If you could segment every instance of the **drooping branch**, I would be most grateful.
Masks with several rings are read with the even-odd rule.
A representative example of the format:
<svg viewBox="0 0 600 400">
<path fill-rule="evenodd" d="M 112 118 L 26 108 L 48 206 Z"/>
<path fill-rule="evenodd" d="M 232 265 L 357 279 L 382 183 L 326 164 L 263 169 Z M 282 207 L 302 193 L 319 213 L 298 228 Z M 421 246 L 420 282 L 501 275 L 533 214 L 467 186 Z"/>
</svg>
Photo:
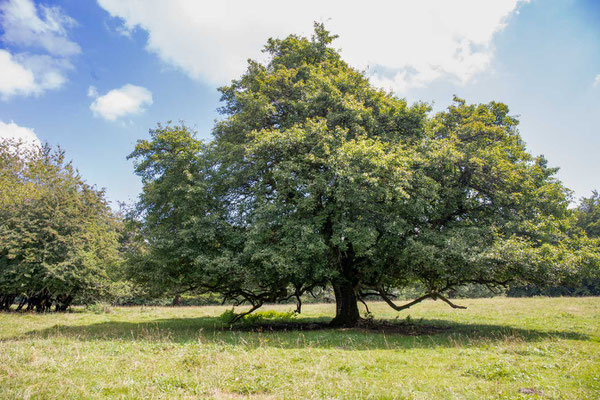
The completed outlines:
<svg viewBox="0 0 600 400">
<path fill-rule="evenodd" d="M 245 316 L 253 312 L 262 306 L 262 303 L 256 303 L 258 304 L 254 304 L 251 309 L 246 312 L 238 314 L 236 314 L 234 318 L 231 320 L 231 324 L 232 324 L 238 321 Z"/>
<path fill-rule="evenodd" d="M 392 308 L 397 311 L 401 311 L 408 308 L 412 307 L 414 305 L 419 303 L 428 298 L 435 300 L 439 299 L 443 301 L 455 309 L 466 309 L 467 307 L 454 304 L 449 300 L 438 292 L 432 292 L 424 295 L 414 300 L 403 305 L 397 305 L 390 299 L 388 294 L 384 290 L 380 289 L 379 292 L 379 296 Z"/>
<path fill-rule="evenodd" d="M 448 299 L 441 295 L 442 294 L 437 293 L 436 296 L 438 298 L 450 305 L 452 308 L 457 309 L 465 309 L 468 307 L 464 306 L 457 305 L 453 303 Z"/>
<path fill-rule="evenodd" d="M 388 296 L 383 290 L 380 290 L 379 293 L 380 297 L 392 308 L 397 311 L 401 311 L 421 302 L 426 299 L 432 297 L 432 295 L 431 294 L 427 294 L 416 299 L 410 302 L 400 306 L 396 305 Z"/>
</svg>

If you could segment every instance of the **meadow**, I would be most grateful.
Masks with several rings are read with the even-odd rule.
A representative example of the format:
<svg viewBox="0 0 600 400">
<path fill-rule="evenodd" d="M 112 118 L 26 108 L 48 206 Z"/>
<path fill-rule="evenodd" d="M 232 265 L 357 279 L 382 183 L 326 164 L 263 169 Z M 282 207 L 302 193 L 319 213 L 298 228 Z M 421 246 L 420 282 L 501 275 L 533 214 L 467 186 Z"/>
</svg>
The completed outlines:
<svg viewBox="0 0 600 400">
<path fill-rule="evenodd" d="M 219 316 L 229 307 L 115 307 L 75 308 L 71 313 L 0 313 L 0 399 L 100 399 L 104 398 L 137 399 L 179 398 L 184 399 L 470 399 L 600 399 L 600 298 L 496 298 L 456 300 L 469 309 L 455 311 L 442 302 L 427 301 L 401 313 L 394 312 L 383 303 L 368 303 L 375 319 L 388 319 L 398 325 L 411 328 L 402 333 L 359 329 L 329 329 L 294 331 L 230 330 Z M 334 304 L 305 305 L 298 322 L 325 322 L 335 314 Z M 267 310 L 292 311 L 291 305 L 266 306 Z"/>
</svg>

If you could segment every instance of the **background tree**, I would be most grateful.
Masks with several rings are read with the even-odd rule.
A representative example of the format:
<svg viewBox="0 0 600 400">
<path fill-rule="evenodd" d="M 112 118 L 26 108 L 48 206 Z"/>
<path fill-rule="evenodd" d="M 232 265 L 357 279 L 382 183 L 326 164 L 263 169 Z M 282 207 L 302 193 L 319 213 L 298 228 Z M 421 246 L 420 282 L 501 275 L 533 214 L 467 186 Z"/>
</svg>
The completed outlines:
<svg viewBox="0 0 600 400">
<path fill-rule="evenodd" d="M 600 194 L 595 189 L 589 198 L 582 198 L 576 212 L 577 226 L 584 230 L 589 237 L 600 238 Z"/>
<path fill-rule="evenodd" d="M 502 285 L 514 280 L 538 282 L 559 278 L 573 267 L 571 253 L 560 244 L 567 233 L 562 220 L 567 216 L 568 194 L 542 157 L 533 157 L 527 152 L 507 107 L 500 103 L 469 105 L 459 98 L 448 110 L 429 117 L 430 108 L 421 102 L 409 107 L 406 101 L 371 86 L 364 74 L 348 66 L 330 45 L 335 38 L 318 23 L 311 40 L 292 35 L 284 39 L 270 39 L 265 49 L 271 60 L 265 65 L 250 61 L 246 74 L 221 89 L 223 119 L 215 125 L 212 142 L 202 143 L 184 126 L 160 126 L 151 132 L 151 139 L 139 141 L 131 157 L 136 158 L 136 170 L 145 185 L 137 208 L 142 225 L 140 248 L 133 259 L 133 276 L 161 291 L 212 291 L 234 301 L 251 303 L 251 312 L 264 303 L 297 297 L 317 287 L 333 287 L 337 309 L 332 325 L 354 326 L 359 320 L 358 302 L 371 295 L 381 298 L 398 311 L 428 298 L 440 299 L 457 308 L 443 293 L 467 283 Z M 403 305 L 394 304 L 393 290 L 418 282 L 425 291 L 413 301 Z"/>
<path fill-rule="evenodd" d="M 18 299 L 18 307 L 46 311 L 55 306 L 56 311 L 63 311 L 76 299 L 85 300 L 107 294 L 112 282 L 111 277 L 120 262 L 119 250 L 120 221 L 112 212 L 104 199 L 104 193 L 85 183 L 70 163 L 65 162 L 64 152 L 60 149 L 55 151 L 48 146 L 40 147 L 27 147 L 22 144 L 5 140 L 0 143 L 0 250 L 0 297 L 2 308 L 7 309 Z"/>
<path fill-rule="evenodd" d="M 576 281 L 570 288 L 568 295 L 593 296 L 600 295 L 600 196 L 598 191 L 594 190 L 589 198 L 582 198 L 579 205 L 575 211 L 575 226 L 585 233 L 578 236 L 581 242 L 579 246 L 580 251 L 585 252 L 583 268 L 579 268 Z M 572 237 L 577 237 L 575 233 Z"/>
<path fill-rule="evenodd" d="M 572 209 L 568 220 L 569 234 L 561 242 L 561 246 L 569 249 L 570 255 L 576 257 L 574 272 L 561 282 L 545 282 L 541 284 L 512 284 L 507 294 L 516 297 L 540 295 L 549 296 L 592 296 L 600 294 L 600 204 L 598 192 L 594 190 L 589 198 L 582 198 L 577 208 Z"/>
</svg>

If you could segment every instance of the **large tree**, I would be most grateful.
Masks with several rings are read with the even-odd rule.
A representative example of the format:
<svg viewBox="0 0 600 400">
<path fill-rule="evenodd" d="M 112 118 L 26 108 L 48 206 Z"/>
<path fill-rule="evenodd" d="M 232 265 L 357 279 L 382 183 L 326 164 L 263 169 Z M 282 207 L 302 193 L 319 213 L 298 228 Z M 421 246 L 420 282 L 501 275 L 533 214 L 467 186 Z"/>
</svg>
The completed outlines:
<svg viewBox="0 0 600 400">
<path fill-rule="evenodd" d="M 333 287 L 337 306 L 333 325 L 354 326 L 359 320 L 358 302 L 369 296 L 379 297 L 399 311 L 428 298 L 440 299 L 457 308 L 443 293 L 467 283 L 502 285 L 514 280 L 538 282 L 556 278 L 568 268 L 566 253 L 557 247 L 566 233 L 560 222 L 567 215 L 568 192 L 554 176 L 556 170 L 548 167 L 544 158 L 529 155 L 505 104 L 497 103 L 468 105 L 458 97 L 447 111 L 431 116 L 429 105 L 419 103 L 409 106 L 405 100 L 371 86 L 365 74 L 350 67 L 330 45 L 335 38 L 318 23 L 311 39 L 291 35 L 284 39 L 270 39 L 265 48 L 270 60 L 264 65 L 250 60 L 246 73 L 221 90 L 223 119 L 215 125 L 211 142 L 200 141 L 184 126 L 160 126 L 152 131 L 150 140 L 140 140 L 130 157 L 136 159 L 136 170 L 145 186 L 137 208 L 142 225 L 138 250 L 132 258 L 132 276 L 159 291 L 212 291 L 256 309 L 264 303 L 287 300 L 317 288 Z M 422 295 L 405 305 L 395 304 L 394 290 L 416 283 L 423 287 Z"/>
<path fill-rule="evenodd" d="M 18 308 L 26 307 L 40 311 L 49 311 L 53 305 L 57 311 L 64 311 L 76 299 L 82 300 L 96 299 L 108 293 L 120 262 L 119 243 L 121 232 L 120 221 L 105 201 L 103 192 L 85 183 L 73 166 L 66 161 L 63 150 L 54 150 L 47 145 L 42 147 L 32 146 L 9 140 L 1 140 L 0 145 L 0 309 L 9 309 L 15 300 L 19 300 Z"/>
</svg>

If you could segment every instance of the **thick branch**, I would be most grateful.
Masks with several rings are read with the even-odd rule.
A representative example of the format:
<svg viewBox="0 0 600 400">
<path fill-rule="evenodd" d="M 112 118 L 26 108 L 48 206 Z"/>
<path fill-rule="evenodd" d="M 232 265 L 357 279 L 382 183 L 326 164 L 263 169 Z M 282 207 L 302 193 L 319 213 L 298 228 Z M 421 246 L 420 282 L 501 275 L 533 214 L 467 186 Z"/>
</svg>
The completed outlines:
<svg viewBox="0 0 600 400">
<path fill-rule="evenodd" d="M 251 313 L 262 306 L 262 303 L 257 303 L 257 304 L 252 306 L 252 308 L 248 311 L 244 313 L 238 314 L 236 314 L 234 318 L 231 320 L 231 324 L 232 324 L 238 321 L 245 316 Z"/>
<path fill-rule="evenodd" d="M 453 303 L 449 300 L 440 294 L 439 293 L 435 296 L 450 305 L 452 308 L 457 309 L 465 309 L 468 307 L 457 305 Z"/>
<path fill-rule="evenodd" d="M 380 291 L 379 294 L 384 301 L 392 308 L 397 311 L 400 311 L 408 308 L 416 304 L 421 302 L 426 299 L 432 297 L 432 295 L 430 294 L 425 295 L 414 300 L 410 302 L 400 306 L 396 305 L 383 291 Z"/>
<path fill-rule="evenodd" d="M 440 299 L 455 309 L 465 309 L 468 307 L 457 305 L 455 304 L 439 293 L 430 293 L 422 296 L 410 302 L 400 306 L 396 305 L 386 294 L 383 290 L 379 290 L 379 295 L 386 303 L 396 311 L 400 311 L 409 308 L 414 305 L 419 303 L 428 298 L 432 298 L 434 300 Z"/>
</svg>

